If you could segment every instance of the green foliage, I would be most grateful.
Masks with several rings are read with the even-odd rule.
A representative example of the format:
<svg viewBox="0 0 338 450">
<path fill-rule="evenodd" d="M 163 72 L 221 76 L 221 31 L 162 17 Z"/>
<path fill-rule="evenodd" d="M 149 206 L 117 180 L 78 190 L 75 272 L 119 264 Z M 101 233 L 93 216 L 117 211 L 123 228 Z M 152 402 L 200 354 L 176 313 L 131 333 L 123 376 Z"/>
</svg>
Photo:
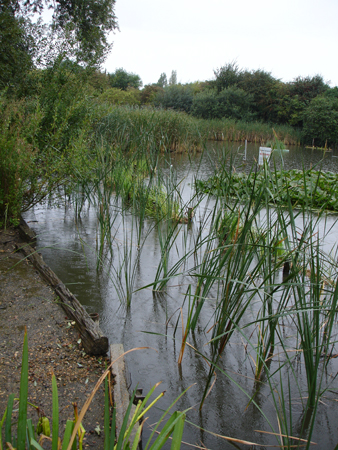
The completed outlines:
<svg viewBox="0 0 338 450">
<path fill-rule="evenodd" d="M 15 91 L 18 87 L 23 85 L 28 72 L 33 66 L 33 45 L 32 38 L 26 26 L 25 20 L 21 17 L 16 17 L 13 7 L 2 2 L 0 6 L 0 68 L 0 89 L 9 88 L 11 92 Z"/>
<path fill-rule="evenodd" d="M 74 420 L 67 420 L 62 442 L 59 436 L 59 415 L 58 392 L 55 374 L 52 375 L 52 407 L 53 411 L 52 426 L 52 450 L 60 449 L 65 450 L 69 448 L 82 450 L 85 431 L 82 425 L 81 421 L 85 414 L 93 396 L 105 379 L 105 397 L 104 408 L 105 412 L 104 427 L 105 437 L 104 450 L 128 450 L 133 429 L 137 429 L 132 448 L 136 450 L 141 436 L 142 427 L 140 423 L 149 409 L 153 407 L 164 394 L 164 392 L 160 393 L 151 403 L 147 404 L 159 383 L 149 390 L 143 401 L 139 401 L 133 414 L 131 413 L 136 390 L 134 392 L 128 406 L 122 425 L 120 434 L 115 440 L 116 408 L 114 408 L 111 429 L 109 417 L 110 411 L 107 375 L 110 370 L 111 364 L 98 381 L 94 390 L 79 416 L 76 404 L 74 404 Z M 0 450 L 4 448 L 2 444 L 2 427 L 5 422 L 5 442 L 10 444 L 11 448 L 19 450 L 32 449 L 43 450 L 41 443 L 37 442 L 33 425 L 32 419 L 27 419 L 28 395 L 28 347 L 27 332 L 25 331 L 23 348 L 19 399 L 19 410 L 16 430 L 17 437 L 13 429 L 12 414 L 14 398 L 14 394 L 10 394 L 5 412 L 0 422 Z M 179 450 L 181 443 L 185 419 L 185 412 L 174 411 L 154 441 L 153 436 L 158 427 L 163 423 L 171 408 L 184 393 L 184 391 L 162 415 L 150 436 L 146 445 L 149 450 L 161 449 L 172 434 L 172 449 Z M 50 426 L 48 418 L 41 416 L 36 427 L 38 435 L 42 433 L 46 436 L 50 437 Z M 78 435 L 78 442 L 76 442 L 76 431 Z"/>
<path fill-rule="evenodd" d="M 154 100 L 154 104 L 157 106 L 160 106 L 166 109 L 174 109 L 179 111 L 183 111 L 189 113 L 191 110 L 193 99 L 194 91 L 192 85 L 170 84 L 170 82 L 168 86 L 157 94 Z"/>
<path fill-rule="evenodd" d="M 156 84 L 157 85 L 163 88 L 165 88 L 166 87 L 168 83 L 167 76 L 165 73 L 161 73 L 161 74 Z"/>
<path fill-rule="evenodd" d="M 124 90 L 116 88 L 109 88 L 102 93 L 98 98 L 98 101 L 102 102 L 106 102 L 110 104 L 121 105 L 140 105 L 141 92 L 137 89 L 133 88 L 128 88 L 128 90 Z"/>
<path fill-rule="evenodd" d="M 288 83 L 291 91 L 291 95 L 297 95 L 300 101 L 307 105 L 310 101 L 316 97 L 321 95 L 327 91 L 329 87 L 324 81 L 322 76 L 317 75 L 312 77 L 299 77 L 295 78 L 292 82 Z"/>
<path fill-rule="evenodd" d="M 157 84 L 153 84 L 151 85 L 147 85 L 141 90 L 140 95 L 141 103 L 144 104 L 153 104 L 157 95 L 164 90 L 163 89 L 163 88 Z"/>
<path fill-rule="evenodd" d="M 92 71 L 86 71 L 80 66 L 67 59 L 59 57 L 53 66 L 42 72 L 41 88 L 39 99 L 42 108 L 44 112 L 39 135 L 39 144 L 41 149 L 51 146 L 57 149 L 57 151 L 64 151 L 71 143 L 75 139 L 85 132 L 88 124 L 87 120 L 92 111 L 90 99 L 90 95 L 93 91 L 87 80 Z"/>
<path fill-rule="evenodd" d="M 19 216 L 21 212 L 25 198 L 28 194 L 30 189 L 38 183 L 38 173 L 36 169 L 36 161 L 38 160 L 37 135 L 39 131 L 42 115 L 37 104 L 33 102 L 16 101 L 12 102 L 7 101 L 2 97 L 0 97 L 0 209 L 0 220 L 6 218 L 13 224 L 17 224 Z"/>
<path fill-rule="evenodd" d="M 304 141 L 311 145 L 315 144 L 316 146 L 333 145 L 337 145 L 338 141 L 338 98 L 325 96 L 318 96 L 311 101 L 309 105 L 304 111 L 303 121 L 304 123 L 303 129 Z"/>
<path fill-rule="evenodd" d="M 122 68 L 118 68 L 114 73 L 108 74 L 109 81 L 110 87 L 125 90 L 129 88 L 139 89 L 138 88 L 142 87 L 142 83 L 141 79 L 138 75 L 133 73 L 129 73 Z"/>
<path fill-rule="evenodd" d="M 236 87 L 228 87 L 217 93 L 215 90 L 206 90 L 194 96 L 191 110 L 191 114 L 199 118 L 208 119 L 219 119 L 226 118 L 247 121 L 252 121 L 255 115 L 251 112 L 253 103 L 253 96 L 241 89 Z"/>
<path fill-rule="evenodd" d="M 107 74 L 103 73 L 98 70 L 94 69 L 89 72 L 88 78 L 88 82 L 92 87 L 95 91 L 94 90 L 94 94 L 99 94 L 103 92 L 107 89 L 109 88 L 109 78 Z"/>
<path fill-rule="evenodd" d="M 274 140 L 274 134 L 271 125 L 259 122 L 247 122 L 230 119 L 213 119 L 211 120 L 199 120 L 198 125 L 201 135 L 211 140 L 225 141 L 244 142 L 246 139 L 249 142 L 264 143 L 268 140 Z M 278 136 L 278 139 L 282 141 L 287 145 L 292 144 L 299 144 L 301 139 L 301 133 L 289 126 L 280 126 L 276 125 L 274 129 Z"/>
<path fill-rule="evenodd" d="M 273 185 L 277 187 L 274 193 L 274 196 L 270 198 L 271 202 L 276 201 L 280 204 L 286 204 L 289 200 L 292 205 L 300 207 L 305 205 L 310 208 L 324 210 L 338 211 L 338 199 L 336 194 L 338 185 L 338 175 L 331 172 L 326 172 L 311 170 L 303 171 L 294 169 L 289 171 L 276 171 L 274 174 L 274 180 L 268 180 L 267 188 L 268 192 L 273 192 Z M 248 175 L 240 172 L 232 174 L 230 187 L 226 181 L 228 177 L 226 172 L 220 173 L 212 177 L 205 181 L 197 180 L 197 188 L 204 192 L 222 195 L 222 190 L 223 186 L 227 185 L 227 194 L 231 197 L 235 197 L 239 196 L 244 200 L 247 196 L 247 192 L 253 191 L 258 193 L 262 189 L 262 184 L 266 183 L 266 178 L 263 170 L 256 175 L 252 173 Z"/>
<path fill-rule="evenodd" d="M 14 11 L 27 17 L 32 12 L 41 14 L 44 8 L 53 9 L 53 17 L 52 30 L 55 38 L 63 40 L 67 49 L 68 56 L 73 56 L 77 61 L 81 61 L 89 65 L 101 63 L 110 47 L 107 38 L 109 33 L 117 28 L 117 24 L 116 17 L 114 12 L 115 0 L 89 0 L 84 1 L 68 0 L 60 0 L 55 2 L 39 0 L 28 1 L 16 0 L 12 0 L 11 4 Z"/>
<path fill-rule="evenodd" d="M 266 72 L 258 69 L 258 70 L 247 71 L 242 72 L 237 87 L 243 89 L 246 93 L 250 95 L 252 99 L 251 110 L 254 114 L 256 116 L 261 120 L 269 122 L 272 118 L 270 114 L 270 103 L 269 94 L 279 82 L 279 81 L 272 77 L 271 73 Z"/>
<path fill-rule="evenodd" d="M 232 61 L 233 62 L 228 63 L 224 66 L 218 69 L 214 70 L 214 74 L 216 79 L 214 83 L 218 92 L 223 91 L 222 90 L 238 84 L 241 72 L 236 62 Z"/>
<path fill-rule="evenodd" d="M 293 81 L 288 83 L 284 83 L 276 79 L 269 73 L 262 70 L 241 70 L 238 66 L 236 62 L 232 62 L 214 71 L 215 79 L 212 83 L 219 93 L 226 89 L 235 87 L 242 90 L 252 98 L 249 107 L 248 121 L 256 119 L 271 123 L 286 124 L 296 127 L 302 127 L 305 108 L 308 106 L 312 99 L 323 94 L 330 95 L 331 90 L 321 76 L 317 75 L 313 77 L 298 77 Z M 234 106 L 232 107 L 241 109 L 241 102 L 240 98 L 233 98 Z M 219 117 L 209 115 L 208 118 Z M 209 104 L 212 100 L 208 98 Z"/>
<path fill-rule="evenodd" d="M 202 138 L 199 132 L 197 120 L 181 112 L 169 110 L 165 110 L 150 108 L 142 108 L 123 106 L 114 106 L 103 116 L 97 122 L 94 127 L 95 133 L 95 139 L 99 142 L 106 142 L 124 152 L 138 150 L 149 156 L 156 154 L 157 156 L 159 150 L 167 151 L 184 148 L 188 151 L 202 145 Z"/>
<path fill-rule="evenodd" d="M 169 86 L 177 85 L 177 72 L 176 70 L 172 70 L 171 75 L 168 82 Z"/>
</svg>

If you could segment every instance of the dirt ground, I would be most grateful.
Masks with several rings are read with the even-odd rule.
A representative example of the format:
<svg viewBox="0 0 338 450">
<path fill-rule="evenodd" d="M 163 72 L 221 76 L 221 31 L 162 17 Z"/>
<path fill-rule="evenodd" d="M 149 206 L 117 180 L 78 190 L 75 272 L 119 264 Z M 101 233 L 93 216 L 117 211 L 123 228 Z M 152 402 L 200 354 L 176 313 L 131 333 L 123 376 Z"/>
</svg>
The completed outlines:
<svg viewBox="0 0 338 450">
<path fill-rule="evenodd" d="M 104 359 L 86 355 L 81 347 L 78 333 L 58 303 L 54 292 L 40 277 L 32 265 L 17 251 L 15 246 L 20 240 L 18 231 L 14 229 L 0 230 L 0 421 L 5 410 L 9 394 L 14 393 L 17 397 L 19 392 L 22 350 L 25 326 L 27 330 L 29 353 L 29 401 L 40 408 L 51 421 L 52 411 L 52 399 L 51 376 L 54 371 L 57 381 L 59 398 L 60 436 L 62 437 L 66 420 L 74 418 L 72 402 L 76 402 L 80 410 L 103 371 L 105 364 Z M 103 425 L 104 403 L 104 390 L 102 386 L 95 396 L 83 422 L 86 433 L 83 448 L 103 449 Z M 28 411 L 35 425 L 39 419 L 33 407 Z"/>
</svg>

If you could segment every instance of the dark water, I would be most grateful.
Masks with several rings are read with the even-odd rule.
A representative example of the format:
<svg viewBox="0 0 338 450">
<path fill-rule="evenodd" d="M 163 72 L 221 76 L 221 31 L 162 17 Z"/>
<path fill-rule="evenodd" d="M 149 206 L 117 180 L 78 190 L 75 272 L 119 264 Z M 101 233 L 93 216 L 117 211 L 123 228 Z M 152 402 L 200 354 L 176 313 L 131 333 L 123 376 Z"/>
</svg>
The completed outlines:
<svg viewBox="0 0 338 450">
<path fill-rule="evenodd" d="M 252 405 L 246 409 L 249 399 L 257 388 L 253 383 L 254 371 L 247 344 L 239 332 L 232 340 L 223 355 L 221 366 L 226 375 L 217 374 L 217 381 L 200 412 L 199 405 L 208 373 L 208 364 L 190 347 L 186 348 L 182 365 L 177 364 L 181 343 L 181 321 L 174 338 L 173 334 L 188 284 L 195 282 L 186 275 L 180 275 L 172 280 L 165 296 L 157 296 L 148 288 L 134 292 L 129 311 L 121 302 L 116 288 L 117 284 L 116 269 L 121 268 L 122 278 L 128 271 L 132 292 L 153 282 L 160 258 L 159 232 L 164 232 L 153 227 L 152 221 L 146 222 L 144 230 L 149 232 L 142 249 L 138 249 L 135 217 L 126 213 L 123 218 L 116 212 L 113 262 L 100 272 L 96 270 L 97 211 L 88 205 L 84 210 L 80 221 L 75 220 L 73 207 L 55 208 L 41 205 L 26 214 L 25 219 L 38 234 L 38 246 L 45 260 L 90 312 L 99 312 L 101 320 L 99 324 L 112 343 L 123 343 L 125 350 L 137 347 L 151 347 L 146 350 L 140 350 L 126 356 L 132 389 L 137 384 L 147 392 L 157 381 L 163 381 L 158 391 L 167 390 L 166 394 L 157 407 L 165 410 L 178 395 L 191 386 L 188 392 L 175 404 L 175 409 L 193 408 L 187 413 L 188 419 L 200 428 L 187 424 L 183 440 L 196 445 L 203 443 L 207 448 L 218 449 L 234 448 L 227 441 L 207 432 L 260 443 L 262 449 L 267 444 L 277 444 L 274 437 L 254 431 L 259 430 L 271 431 L 270 425 L 278 432 L 276 409 L 270 387 L 263 382 L 254 398 L 259 409 Z M 188 202 L 196 173 L 201 178 L 207 178 L 222 162 L 220 145 L 214 144 L 202 156 L 174 155 L 162 163 L 164 172 L 181 180 L 180 189 L 183 200 Z M 286 168 L 310 167 L 319 164 L 323 170 L 338 172 L 338 158 L 333 154 L 319 151 L 290 148 L 289 152 L 274 156 L 276 166 L 282 165 Z M 334 448 L 338 441 L 338 431 L 336 425 L 338 409 L 331 395 L 319 405 L 313 440 L 321 445 L 317 448 Z M 169 265 L 173 265 L 186 250 L 194 246 L 194 236 L 202 218 L 203 208 L 211 209 L 213 205 L 202 203 L 191 227 L 183 224 L 169 257 Z M 217 293 L 213 291 L 200 319 L 197 332 L 188 339 L 189 343 L 209 356 L 209 347 L 204 345 L 209 341 L 208 327 L 214 311 Z M 318 231 L 324 239 L 324 248 L 327 253 L 334 251 L 337 238 L 336 216 L 332 215 L 321 223 Z M 244 148 L 234 148 L 235 157 L 233 164 L 246 170 L 258 157 L 258 146 L 248 145 L 246 165 L 242 166 Z M 301 414 L 300 396 L 293 375 L 289 373 L 291 381 L 292 410 L 294 419 L 294 428 L 292 433 L 297 435 L 297 421 Z M 325 377 L 333 389 L 338 388 L 334 378 L 338 368 L 334 361 L 328 365 Z M 300 385 L 305 383 L 306 375 L 301 363 L 295 364 L 293 370 Z M 259 307 L 258 301 L 253 303 L 243 320 L 251 321 L 256 315 Z M 147 423 L 153 424 L 161 412 L 153 408 Z M 296 332 L 291 322 L 285 324 L 285 332 L 292 337 Z M 278 367 L 283 358 L 282 353 L 272 361 L 271 370 Z M 195 261 L 188 261 L 181 271 L 186 274 L 188 269 L 193 267 Z M 131 261 L 130 267 L 123 266 L 123 258 L 127 253 Z M 184 321 L 187 315 L 187 304 L 182 308 Z M 275 381 L 278 386 L 280 376 L 278 371 Z M 150 434 L 145 427 L 144 440 Z M 287 370 L 282 377 L 287 382 Z M 203 233 L 208 234 L 207 225 Z M 249 337 L 251 330 L 245 331 Z"/>
</svg>

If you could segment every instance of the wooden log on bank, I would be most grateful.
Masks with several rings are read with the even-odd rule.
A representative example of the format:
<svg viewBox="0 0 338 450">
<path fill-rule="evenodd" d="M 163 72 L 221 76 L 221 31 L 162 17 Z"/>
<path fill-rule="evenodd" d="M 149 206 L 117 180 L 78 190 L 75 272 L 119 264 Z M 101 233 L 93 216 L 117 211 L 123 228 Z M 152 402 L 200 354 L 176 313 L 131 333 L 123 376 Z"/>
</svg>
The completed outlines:
<svg viewBox="0 0 338 450">
<path fill-rule="evenodd" d="M 38 271 L 46 282 L 51 285 L 60 299 L 60 303 L 67 315 L 67 317 L 74 321 L 81 337 L 81 341 L 86 352 L 91 355 L 106 355 L 108 351 L 108 338 L 104 336 L 97 323 L 94 322 L 84 308 L 76 298 L 61 281 L 56 275 L 45 263 L 42 257 L 28 244 L 24 244 L 17 247 L 30 261 Z"/>
</svg>

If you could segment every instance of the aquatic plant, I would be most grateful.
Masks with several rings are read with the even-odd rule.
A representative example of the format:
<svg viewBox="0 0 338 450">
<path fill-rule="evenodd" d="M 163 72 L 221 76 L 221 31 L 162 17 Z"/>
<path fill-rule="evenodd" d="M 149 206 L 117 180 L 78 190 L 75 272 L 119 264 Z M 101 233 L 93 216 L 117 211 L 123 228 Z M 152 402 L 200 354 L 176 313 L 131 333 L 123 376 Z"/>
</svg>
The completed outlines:
<svg viewBox="0 0 338 450">
<path fill-rule="evenodd" d="M 15 424 L 12 420 L 12 415 L 14 399 L 14 394 L 10 394 L 5 412 L 0 422 L 0 450 L 4 449 L 2 442 L 2 428 L 5 423 L 5 437 L 6 447 L 19 450 L 32 449 L 43 450 L 43 442 L 45 438 L 50 438 L 52 450 L 64 450 L 77 449 L 82 450 L 85 431 L 82 422 L 94 396 L 104 381 L 105 383 L 104 420 L 104 450 L 120 450 L 130 448 L 130 443 L 133 449 L 138 448 L 142 430 L 145 420 L 144 416 L 158 401 L 165 393 L 161 393 L 149 403 L 150 398 L 160 383 L 152 387 L 143 400 L 139 400 L 133 415 L 130 415 L 135 396 L 136 388 L 134 391 L 129 402 L 127 410 L 123 419 L 120 434 L 116 436 L 116 406 L 110 404 L 109 398 L 108 375 L 116 360 L 111 362 L 99 379 L 80 412 L 74 403 L 74 420 L 67 420 L 62 441 L 59 435 L 59 414 L 58 393 L 56 379 L 53 373 L 52 378 L 52 431 L 47 417 L 40 416 L 35 430 L 32 419 L 27 419 L 28 395 L 28 344 L 27 335 L 25 331 L 23 348 L 19 399 L 19 410 L 16 436 L 13 428 Z M 170 437 L 171 438 L 172 448 L 179 449 L 181 444 L 186 415 L 187 411 L 170 413 L 170 411 L 185 391 L 165 410 L 156 424 L 146 444 L 145 449 L 154 450 L 162 448 Z M 113 410 L 112 419 L 110 424 L 110 413 L 111 405 Z M 132 433 L 136 428 L 136 433 L 131 443 L 131 437 Z M 166 415 L 170 418 L 165 422 Z M 164 426 L 159 430 L 160 425 Z M 37 440 L 40 434 L 39 443 Z"/>
</svg>

